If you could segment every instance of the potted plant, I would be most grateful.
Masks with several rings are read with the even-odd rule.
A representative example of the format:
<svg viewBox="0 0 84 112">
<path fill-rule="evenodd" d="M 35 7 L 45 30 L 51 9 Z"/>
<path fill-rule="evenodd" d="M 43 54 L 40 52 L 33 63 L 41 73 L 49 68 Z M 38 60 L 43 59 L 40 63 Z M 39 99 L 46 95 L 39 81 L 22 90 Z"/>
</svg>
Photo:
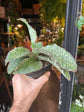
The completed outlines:
<svg viewBox="0 0 84 112">
<path fill-rule="evenodd" d="M 8 74 L 27 74 L 32 77 L 36 78 L 38 76 L 34 77 L 36 76 L 31 72 L 37 73 L 36 74 L 38 73 L 34 71 L 36 71 L 41 72 L 38 70 L 42 70 L 41 73 L 43 74 L 42 72 L 45 67 L 43 68 L 44 63 L 47 62 L 51 64 L 57 68 L 69 81 L 70 79 L 69 71 L 71 71 L 75 72 L 77 69 L 77 65 L 74 59 L 71 54 L 64 49 L 65 48 L 59 47 L 59 46 L 55 44 L 51 45 L 43 46 L 41 42 L 36 42 L 37 36 L 36 31 L 30 26 L 26 20 L 27 19 L 21 18 L 17 19 L 25 23 L 26 24 L 29 31 L 30 36 L 31 40 L 31 48 L 29 51 L 27 48 L 23 47 L 19 47 L 15 48 L 8 52 L 7 56 L 5 60 L 5 64 L 7 65 L 8 63 L 7 70 Z M 32 74 L 34 75 L 31 75 Z"/>
</svg>

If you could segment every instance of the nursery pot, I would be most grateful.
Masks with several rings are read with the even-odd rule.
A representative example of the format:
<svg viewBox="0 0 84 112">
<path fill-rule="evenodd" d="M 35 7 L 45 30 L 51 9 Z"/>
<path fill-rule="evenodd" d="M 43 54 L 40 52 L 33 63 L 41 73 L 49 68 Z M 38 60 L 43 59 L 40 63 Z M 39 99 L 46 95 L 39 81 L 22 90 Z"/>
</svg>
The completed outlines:
<svg viewBox="0 0 84 112">
<path fill-rule="evenodd" d="M 39 78 L 41 76 L 48 71 L 52 70 L 51 69 L 51 64 L 48 64 L 48 65 L 37 71 L 30 73 L 26 74 L 26 75 L 35 79 Z"/>
</svg>

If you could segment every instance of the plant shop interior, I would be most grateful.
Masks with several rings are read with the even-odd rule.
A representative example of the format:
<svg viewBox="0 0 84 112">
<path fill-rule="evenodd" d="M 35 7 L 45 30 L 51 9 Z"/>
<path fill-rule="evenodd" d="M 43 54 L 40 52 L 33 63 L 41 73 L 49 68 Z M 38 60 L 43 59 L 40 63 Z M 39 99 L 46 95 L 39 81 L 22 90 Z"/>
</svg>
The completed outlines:
<svg viewBox="0 0 84 112">
<path fill-rule="evenodd" d="M 66 5 L 68 0 L 0 0 L 0 112 L 8 112 L 12 104 L 13 100 L 13 93 L 12 80 L 13 74 L 8 74 L 7 70 L 7 66 L 5 64 L 5 60 L 8 52 L 14 48 L 23 46 L 31 51 L 31 40 L 29 32 L 26 26 L 22 21 L 18 21 L 17 19 L 21 18 L 25 18 L 32 27 L 36 30 L 37 34 L 37 42 L 41 42 L 44 46 L 49 45 L 56 44 L 61 47 L 63 47 L 64 41 L 65 24 L 66 10 Z M 52 64 L 51 69 L 51 74 L 49 80 L 43 87 L 40 92 L 38 96 L 33 103 L 31 107 L 29 112 L 58 112 L 59 109 L 59 104 L 60 90 L 61 74 L 59 70 L 55 67 Z M 77 71 L 75 72 L 73 88 L 72 99 L 71 104 L 71 108 L 70 112 L 84 112 L 84 16 L 84 0 L 82 2 L 82 7 L 81 12 L 78 12 L 78 14 L 82 15 L 83 21 L 83 25 L 81 22 L 77 25 L 82 28 L 79 32 L 79 40 L 77 50 L 77 56 L 76 60 L 77 66 Z M 74 20 L 74 24 L 77 26 Z M 59 112 L 63 112 L 64 111 L 59 111 Z"/>
</svg>

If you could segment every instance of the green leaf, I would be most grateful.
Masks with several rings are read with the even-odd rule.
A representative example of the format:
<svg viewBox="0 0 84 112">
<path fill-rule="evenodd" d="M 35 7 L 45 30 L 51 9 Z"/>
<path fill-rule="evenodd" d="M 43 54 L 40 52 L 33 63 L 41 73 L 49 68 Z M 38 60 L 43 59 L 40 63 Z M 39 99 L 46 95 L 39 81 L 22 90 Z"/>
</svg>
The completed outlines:
<svg viewBox="0 0 84 112">
<path fill-rule="evenodd" d="M 34 57 L 30 57 L 32 58 L 25 59 L 22 61 L 14 73 L 13 71 L 13 74 L 18 74 L 16 73 L 21 74 L 25 74 L 36 71 L 40 70 L 42 68 L 42 64 L 41 61 L 37 60 L 38 59 Z"/>
<path fill-rule="evenodd" d="M 51 57 L 44 55 L 46 56 L 38 56 L 38 59 L 44 61 L 46 61 L 50 63 L 58 69 L 64 76 L 67 80 L 70 80 L 70 76 L 68 71 L 67 70 L 63 70 L 54 62 L 49 58 Z"/>
<path fill-rule="evenodd" d="M 8 74 L 11 74 L 19 65 L 25 58 L 26 57 L 22 57 L 11 61 L 8 65 L 7 70 Z"/>
<path fill-rule="evenodd" d="M 81 30 L 82 26 L 82 24 L 79 20 L 76 25 L 77 25 L 78 29 Z"/>
<path fill-rule="evenodd" d="M 73 71 L 73 72 L 77 70 L 77 65 L 72 55 L 63 48 L 62 48 L 55 44 L 51 45 L 50 45 L 40 48 L 42 49 L 37 49 L 37 53 L 38 51 L 40 55 L 42 53 L 49 56 L 53 62 L 58 64 L 60 67 L 69 71 Z"/>
<path fill-rule="evenodd" d="M 26 55 L 30 55 L 31 53 L 29 50 L 23 47 L 19 47 L 15 48 L 9 52 L 8 52 L 7 56 L 5 60 L 5 64 L 7 64 L 9 61 L 14 60 L 18 58 Z"/>
<path fill-rule="evenodd" d="M 64 75 L 66 79 L 68 79 L 70 82 L 70 76 L 69 71 L 68 71 L 64 69 L 63 70 L 63 71 L 65 75 Z"/>
<path fill-rule="evenodd" d="M 84 17 L 81 15 L 80 14 L 79 19 L 82 23 L 83 25 L 84 23 Z"/>
<path fill-rule="evenodd" d="M 27 19 L 22 18 L 20 18 L 16 20 L 19 20 L 25 23 L 28 29 L 30 36 L 31 39 L 31 43 L 35 43 L 35 42 L 37 38 L 37 34 L 35 30 L 30 26 L 26 20 Z"/>
<path fill-rule="evenodd" d="M 79 30 L 81 30 L 82 26 L 83 24 L 84 26 L 84 18 L 81 14 L 81 17 L 80 15 L 78 19 L 76 19 L 77 23 L 75 22 Z M 78 20 L 78 21 L 77 22 L 77 20 Z"/>
<path fill-rule="evenodd" d="M 43 46 L 41 42 L 36 42 L 38 43 L 32 43 L 32 47 L 31 45 L 32 49 L 33 49 L 37 48 L 35 49 L 40 48 Z"/>
</svg>

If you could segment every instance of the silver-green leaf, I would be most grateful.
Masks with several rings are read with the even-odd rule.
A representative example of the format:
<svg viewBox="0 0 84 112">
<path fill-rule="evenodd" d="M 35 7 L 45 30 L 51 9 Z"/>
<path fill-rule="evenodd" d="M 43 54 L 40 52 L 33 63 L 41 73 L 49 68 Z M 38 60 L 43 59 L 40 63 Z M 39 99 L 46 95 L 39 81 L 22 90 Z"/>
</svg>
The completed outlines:
<svg viewBox="0 0 84 112">
<path fill-rule="evenodd" d="M 70 82 L 70 76 L 69 71 L 68 71 L 64 69 L 63 70 L 64 74 L 63 74 L 65 78 L 69 80 Z"/>
<path fill-rule="evenodd" d="M 28 24 L 27 20 L 23 18 L 20 18 L 16 20 L 19 20 L 26 24 L 27 27 L 30 35 L 31 41 L 31 43 L 35 43 L 35 42 L 37 38 L 37 34 L 35 30 Z"/>
<path fill-rule="evenodd" d="M 36 42 L 38 43 L 32 43 L 31 48 L 32 46 L 32 50 L 35 49 L 43 47 L 43 46 L 41 42 Z"/>
<path fill-rule="evenodd" d="M 17 68 L 15 72 L 12 73 L 14 74 L 18 74 L 16 73 L 21 74 L 25 74 L 36 71 L 40 70 L 42 67 L 42 62 L 33 57 L 26 59 L 23 60 Z"/>
<path fill-rule="evenodd" d="M 29 50 L 23 47 L 19 47 L 15 48 L 9 52 L 8 52 L 7 56 L 5 60 L 5 64 L 6 64 L 12 60 L 14 60 L 18 58 L 26 55 L 30 55 L 31 53 Z"/>
<path fill-rule="evenodd" d="M 63 48 L 62 48 L 55 44 L 51 45 L 50 45 L 40 48 L 42 49 L 37 49 L 37 51 L 34 51 L 40 53 L 38 54 L 42 53 L 49 56 L 53 62 L 57 63 L 60 67 L 69 71 L 71 71 L 75 72 L 77 69 L 77 65 L 72 55 Z"/>
<path fill-rule="evenodd" d="M 8 64 L 7 70 L 8 74 L 11 74 L 19 65 L 25 58 L 26 57 L 20 57 L 20 58 L 13 60 Z"/>
<path fill-rule="evenodd" d="M 68 71 L 66 70 L 61 69 L 55 62 L 56 61 L 52 61 L 49 57 L 50 56 L 45 56 L 47 55 L 43 56 L 38 56 L 38 59 L 44 61 L 46 61 L 50 63 L 55 67 L 63 74 L 66 79 L 70 80 L 70 76 Z"/>
</svg>

